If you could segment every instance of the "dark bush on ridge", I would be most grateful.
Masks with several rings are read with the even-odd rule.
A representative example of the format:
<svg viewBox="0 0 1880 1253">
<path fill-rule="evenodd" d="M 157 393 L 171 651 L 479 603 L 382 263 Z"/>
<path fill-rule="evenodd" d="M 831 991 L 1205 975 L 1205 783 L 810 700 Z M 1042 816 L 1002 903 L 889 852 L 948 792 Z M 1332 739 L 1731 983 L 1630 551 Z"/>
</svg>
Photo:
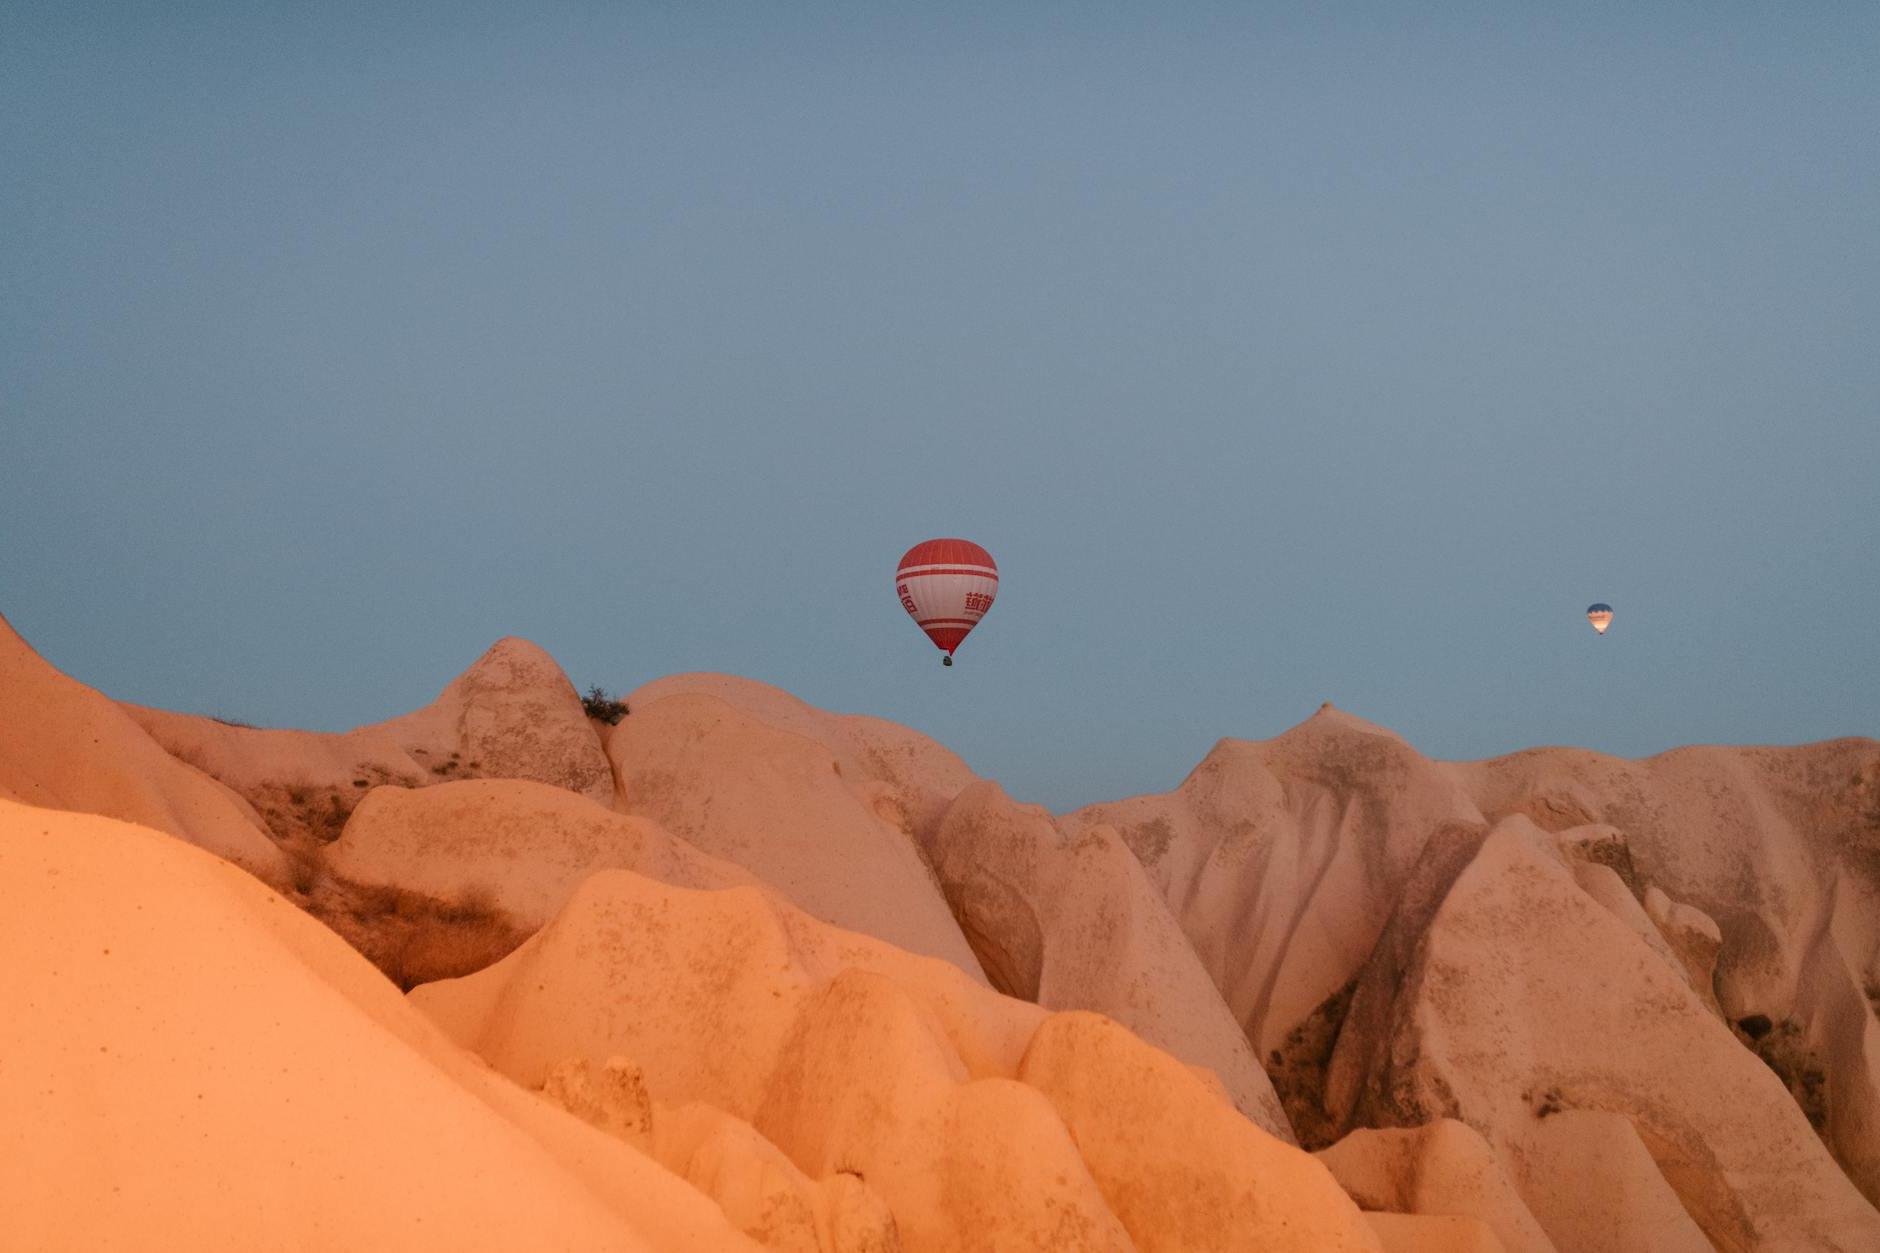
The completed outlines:
<svg viewBox="0 0 1880 1253">
<path fill-rule="evenodd" d="M 588 716 L 611 725 L 616 724 L 629 712 L 627 705 L 624 701 L 612 698 L 606 690 L 600 686 L 596 685 L 589 688 L 582 700 L 583 707 Z"/>
</svg>

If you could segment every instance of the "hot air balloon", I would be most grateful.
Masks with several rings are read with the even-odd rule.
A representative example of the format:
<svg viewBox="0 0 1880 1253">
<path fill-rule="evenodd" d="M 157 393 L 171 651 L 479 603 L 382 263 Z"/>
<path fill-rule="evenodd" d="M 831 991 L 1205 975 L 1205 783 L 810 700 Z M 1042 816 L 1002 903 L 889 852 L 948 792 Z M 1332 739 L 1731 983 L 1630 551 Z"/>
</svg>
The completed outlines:
<svg viewBox="0 0 1880 1253">
<path fill-rule="evenodd" d="M 984 548 L 964 539 L 946 538 L 925 541 L 909 549 L 899 562 L 895 577 L 896 593 L 904 609 L 944 654 L 943 665 L 952 666 L 952 654 L 991 607 L 998 591 L 998 569 L 992 557 Z"/>
<path fill-rule="evenodd" d="M 1603 603 L 1595 603 L 1588 608 L 1586 617 L 1598 634 L 1602 635 L 1606 632 L 1612 621 L 1614 616 L 1612 608 L 1608 605 Z"/>
</svg>

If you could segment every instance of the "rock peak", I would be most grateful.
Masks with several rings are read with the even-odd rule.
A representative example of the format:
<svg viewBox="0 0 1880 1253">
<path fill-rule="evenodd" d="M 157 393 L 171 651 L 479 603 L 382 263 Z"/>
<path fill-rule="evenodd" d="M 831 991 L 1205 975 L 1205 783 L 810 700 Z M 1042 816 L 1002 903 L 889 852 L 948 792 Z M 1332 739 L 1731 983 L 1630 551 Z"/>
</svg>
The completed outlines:
<svg viewBox="0 0 1880 1253">
<path fill-rule="evenodd" d="M 1390 729 L 1338 708 L 1327 700 L 1303 723 L 1293 730 L 1314 729 L 1383 736 L 1403 742 L 1403 737 Z"/>
</svg>

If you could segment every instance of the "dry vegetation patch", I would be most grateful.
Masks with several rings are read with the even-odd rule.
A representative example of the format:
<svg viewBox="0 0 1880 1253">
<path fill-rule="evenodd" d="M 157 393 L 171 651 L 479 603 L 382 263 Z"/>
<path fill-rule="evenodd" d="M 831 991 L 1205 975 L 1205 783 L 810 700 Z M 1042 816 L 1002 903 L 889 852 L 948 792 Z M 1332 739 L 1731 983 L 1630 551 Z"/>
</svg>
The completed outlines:
<svg viewBox="0 0 1880 1253">
<path fill-rule="evenodd" d="M 615 725 L 630 712 L 625 701 L 613 698 L 602 686 L 591 686 L 582 698 L 583 710 L 589 718 L 608 725 Z"/>
<path fill-rule="evenodd" d="M 492 889 L 473 889 L 449 900 L 394 887 L 357 884 L 332 873 L 325 863 L 324 849 L 341 835 L 350 815 L 368 791 L 379 785 L 418 786 L 455 777 L 464 765 L 456 752 L 428 766 L 434 778 L 401 777 L 375 764 L 359 763 L 344 783 L 273 782 L 241 789 L 287 859 L 289 899 L 332 929 L 404 990 L 426 982 L 474 973 L 513 951 L 530 934 L 498 906 Z M 213 775 L 196 755 L 180 752 L 177 757 Z"/>
<path fill-rule="evenodd" d="M 519 946 L 531 934 L 497 906 L 492 890 L 477 887 L 449 900 L 386 885 L 361 885 L 323 874 L 302 907 L 342 936 L 402 989 L 407 991 L 420 984 L 474 973 L 496 962 Z"/>
</svg>

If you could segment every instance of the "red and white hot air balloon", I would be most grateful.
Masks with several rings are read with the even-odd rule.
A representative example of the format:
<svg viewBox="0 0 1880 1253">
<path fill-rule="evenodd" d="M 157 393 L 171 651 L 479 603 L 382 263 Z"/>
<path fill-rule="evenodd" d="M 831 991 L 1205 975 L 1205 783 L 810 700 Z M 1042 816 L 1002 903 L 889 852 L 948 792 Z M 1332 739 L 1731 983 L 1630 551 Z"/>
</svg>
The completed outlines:
<svg viewBox="0 0 1880 1253">
<path fill-rule="evenodd" d="M 918 543 L 901 558 L 895 576 L 896 593 L 906 611 L 944 654 L 943 665 L 952 666 L 952 654 L 991 607 L 997 595 L 999 575 L 995 561 L 983 547 L 963 539 L 943 538 Z"/>
</svg>

